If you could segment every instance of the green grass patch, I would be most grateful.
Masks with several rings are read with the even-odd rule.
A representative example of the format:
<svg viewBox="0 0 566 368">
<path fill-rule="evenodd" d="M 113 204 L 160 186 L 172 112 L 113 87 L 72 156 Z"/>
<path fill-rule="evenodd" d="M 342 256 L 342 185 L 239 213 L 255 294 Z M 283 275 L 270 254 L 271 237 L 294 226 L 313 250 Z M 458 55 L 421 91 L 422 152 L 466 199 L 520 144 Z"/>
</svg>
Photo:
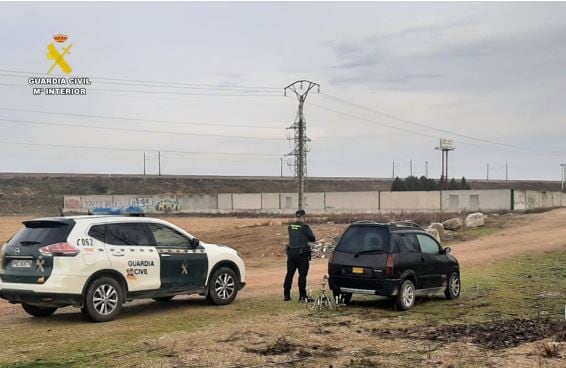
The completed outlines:
<svg viewBox="0 0 566 368">
<path fill-rule="evenodd" d="M 463 294 L 459 300 L 448 301 L 441 296 L 419 298 L 414 309 L 408 312 L 393 311 L 391 302 L 384 298 L 355 296 L 353 305 L 334 311 L 320 313 L 308 312 L 296 302 L 286 303 L 278 296 L 238 300 L 234 304 L 223 307 L 210 307 L 203 299 L 193 298 L 175 300 L 170 303 L 156 303 L 145 301 L 126 306 L 116 322 L 98 324 L 85 321 L 77 309 L 69 309 L 45 319 L 33 318 L 20 314 L 1 317 L 0 332 L 0 367 L 43 367 L 130 366 L 143 363 L 150 364 L 175 355 L 180 347 L 170 344 L 160 344 L 161 339 L 175 339 L 179 336 L 186 342 L 202 331 L 220 331 L 231 332 L 231 325 L 236 322 L 254 328 L 255 324 L 284 320 L 300 328 L 301 322 L 316 323 L 322 326 L 337 326 L 348 321 L 362 330 L 374 328 L 408 327 L 418 325 L 462 323 L 471 323 L 503 318 L 534 318 L 539 316 L 558 319 L 563 318 L 564 298 L 566 294 L 566 252 L 562 250 L 518 257 L 483 266 L 462 269 Z M 273 337 L 284 332 L 273 330 Z"/>
</svg>

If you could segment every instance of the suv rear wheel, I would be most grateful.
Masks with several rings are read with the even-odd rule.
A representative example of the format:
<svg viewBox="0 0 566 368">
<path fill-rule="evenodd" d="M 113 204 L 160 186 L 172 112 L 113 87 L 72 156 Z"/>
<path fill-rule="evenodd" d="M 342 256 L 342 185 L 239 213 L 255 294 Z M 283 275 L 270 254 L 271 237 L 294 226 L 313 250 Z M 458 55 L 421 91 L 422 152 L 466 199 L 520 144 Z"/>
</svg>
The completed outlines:
<svg viewBox="0 0 566 368">
<path fill-rule="evenodd" d="M 236 296 L 238 291 L 239 280 L 235 272 L 231 268 L 225 267 L 221 267 L 213 273 L 212 277 L 210 278 L 208 290 L 206 297 L 208 302 L 215 305 L 224 305 L 232 303 Z"/>
<path fill-rule="evenodd" d="M 451 300 L 459 298 L 461 290 L 461 286 L 459 273 L 455 272 L 449 275 L 447 288 L 445 291 L 445 295 L 448 300 Z"/>
<path fill-rule="evenodd" d="M 395 299 L 395 304 L 398 309 L 404 311 L 410 309 L 414 306 L 415 298 L 415 286 L 411 280 L 404 280 L 401 285 L 399 292 Z"/>
<path fill-rule="evenodd" d="M 52 315 L 58 308 L 54 307 L 43 307 L 26 304 L 21 304 L 25 312 L 35 317 L 47 317 Z"/>
<path fill-rule="evenodd" d="M 94 321 L 99 322 L 106 322 L 112 320 L 121 310 L 123 298 L 122 289 L 118 281 L 110 277 L 102 277 L 95 280 L 88 287 L 85 299 L 85 304 L 81 312 Z"/>
</svg>

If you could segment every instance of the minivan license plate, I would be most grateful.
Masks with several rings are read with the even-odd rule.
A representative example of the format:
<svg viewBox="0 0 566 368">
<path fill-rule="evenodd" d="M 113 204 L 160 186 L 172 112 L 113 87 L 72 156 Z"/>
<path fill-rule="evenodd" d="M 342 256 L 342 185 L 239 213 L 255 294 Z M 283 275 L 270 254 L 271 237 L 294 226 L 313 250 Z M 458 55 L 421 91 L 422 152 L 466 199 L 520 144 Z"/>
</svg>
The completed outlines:
<svg viewBox="0 0 566 368">
<path fill-rule="evenodd" d="M 30 260 L 12 260 L 11 262 L 11 266 L 14 268 L 31 268 L 32 266 L 32 261 Z"/>
<path fill-rule="evenodd" d="M 352 269 L 352 273 L 359 274 L 363 274 L 364 272 L 363 268 L 361 267 L 353 267 Z"/>
</svg>

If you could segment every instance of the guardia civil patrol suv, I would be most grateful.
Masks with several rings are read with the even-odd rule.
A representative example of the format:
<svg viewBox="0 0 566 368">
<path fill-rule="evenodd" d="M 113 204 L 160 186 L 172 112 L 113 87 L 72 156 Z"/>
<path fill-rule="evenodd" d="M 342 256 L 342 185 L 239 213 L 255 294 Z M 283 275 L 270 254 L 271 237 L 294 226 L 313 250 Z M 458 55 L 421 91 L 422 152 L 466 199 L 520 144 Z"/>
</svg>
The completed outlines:
<svg viewBox="0 0 566 368">
<path fill-rule="evenodd" d="M 20 303 L 25 311 L 33 316 L 44 317 L 53 314 L 57 308 L 71 305 L 82 309 L 83 314 L 95 321 L 102 322 L 112 320 L 120 311 L 123 303 L 134 299 L 151 298 L 159 302 L 168 302 L 178 294 L 198 294 L 206 297 L 211 304 L 222 305 L 231 303 L 245 283 L 245 268 L 244 263 L 237 251 L 226 246 L 205 243 L 171 223 L 156 218 L 117 216 L 75 216 L 65 217 L 42 218 L 23 222 L 23 227 L 1 248 L 0 277 L 0 297 L 12 303 Z"/>
</svg>

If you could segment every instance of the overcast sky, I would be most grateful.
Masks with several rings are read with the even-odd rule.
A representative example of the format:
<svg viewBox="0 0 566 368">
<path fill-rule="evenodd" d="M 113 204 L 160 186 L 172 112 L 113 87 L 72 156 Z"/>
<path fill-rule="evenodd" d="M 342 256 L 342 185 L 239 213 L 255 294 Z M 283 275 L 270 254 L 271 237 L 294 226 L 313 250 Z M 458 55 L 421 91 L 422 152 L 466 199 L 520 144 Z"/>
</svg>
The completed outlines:
<svg viewBox="0 0 566 368">
<path fill-rule="evenodd" d="M 163 174 L 228 175 L 280 175 L 280 157 L 290 151 L 286 129 L 296 117 L 297 99 L 282 96 L 284 86 L 300 78 L 319 82 L 322 94 L 310 93 L 305 108 L 310 143 L 309 176 L 348 176 L 391 177 L 393 160 L 398 176 L 408 176 L 412 158 L 414 175 L 423 175 L 428 160 L 430 177 L 440 176 L 440 153 L 434 150 L 440 137 L 455 139 L 456 150 L 450 154 L 449 174 L 456 177 L 485 178 L 488 164 L 491 178 L 505 178 L 505 162 L 509 167 L 509 179 L 560 179 L 560 163 L 566 162 L 566 46 L 566 3 L 119 3 L 0 3 L 0 152 L 0 172 L 142 173 L 143 150 L 148 151 L 147 172 L 157 173 L 157 151 L 161 150 Z M 47 59 L 47 47 L 55 33 L 67 34 L 73 47 L 65 58 L 73 69 L 72 76 L 86 76 L 94 80 L 85 96 L 33 96 L 26 78 L 46 73 L 53 61 Z M 271 154 L 267 156 L 247 156 L 234 153 Z M 210 152 L 205 154 L 176 153 L 171 151 Z M 174 82 L 182 84 L 157 85 L 149 82 Z M 131 130 L 157 130 L 161 133 L 137 132 Z"/>
</svg>

